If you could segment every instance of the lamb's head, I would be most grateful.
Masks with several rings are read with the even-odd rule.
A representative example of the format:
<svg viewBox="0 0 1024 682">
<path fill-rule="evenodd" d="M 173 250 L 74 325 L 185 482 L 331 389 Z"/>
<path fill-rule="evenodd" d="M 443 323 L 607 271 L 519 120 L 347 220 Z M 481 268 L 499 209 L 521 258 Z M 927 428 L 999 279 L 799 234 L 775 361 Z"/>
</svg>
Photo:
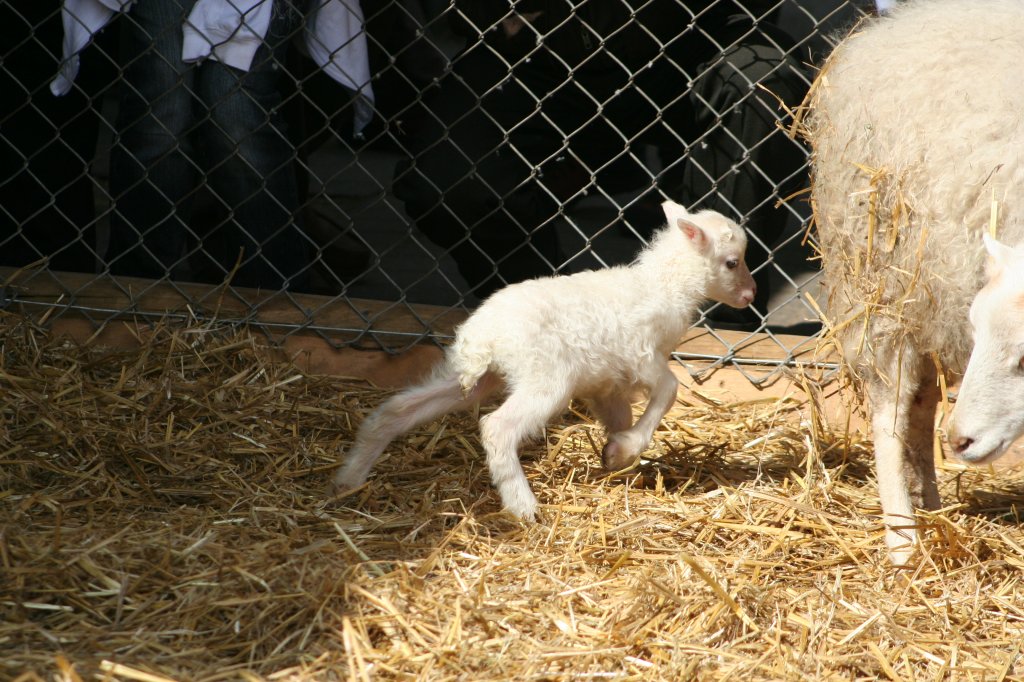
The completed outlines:
<svg viewBox="0 0 1024 682">
<path fill-rule="evenodd" d="M 988 281 L 975 298 L 970 309 L 970 321 L 973 328 L 974 345 L 951 418 L 949 441 L 954 453 L 967 462 L 978 463 L 996 460 L 1024 431 L 1024 246 L 1012 248 L 985 235 L 985 247 L 988 253 Z"/>
<path fill-rule="evenodd" d="M 707 210 L 691 213 L 675 202 L 667 201 L 662 204 L 669 225 L 678 228 L 695 250 L 705 258 L 709 270 L 708 284 L 705 293 L 709 299 L 737 308 L 744 308 L 753 301 L 756 291 L 756 285 L 744 260 L 747 238 L 744 229 L 718 212 Z"/>
</svg>

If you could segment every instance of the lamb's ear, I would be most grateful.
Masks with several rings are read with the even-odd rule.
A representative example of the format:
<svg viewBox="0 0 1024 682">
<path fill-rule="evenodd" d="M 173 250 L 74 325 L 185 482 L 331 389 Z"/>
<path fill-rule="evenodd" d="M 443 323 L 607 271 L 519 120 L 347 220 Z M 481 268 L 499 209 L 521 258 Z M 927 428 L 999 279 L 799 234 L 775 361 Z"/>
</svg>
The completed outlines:
<svg viewBox="0 0 1024 682">
<path fill-rule="evenodd" d="M 705 229 L 688 218 L 678 218 L 675 223 L 684 236 L 694 245 L 698 252 L 705 253 L 710 246 L 711 242 L 710 238 Z"/>
<path fill-rule="evenodd" d="M 669 225 L 675 225 L 678 219 L 687 219 L 691 216 L 686 209 L 681 205 L 671 200 L 666 200 L 661 205 L 666 218 L 666 223 Z"/>
<path fill-rule="evenodd" d="M 1015 255 L 1015 250 L 1011 247 L 1003 244 L 986 232 L 983 235 L 983 242 L 987 253 L 989 257 L 986 269 L 986 273 L 989 279 L 996 277 L 1003 269 L 1009 266 Z"/>
</svg>

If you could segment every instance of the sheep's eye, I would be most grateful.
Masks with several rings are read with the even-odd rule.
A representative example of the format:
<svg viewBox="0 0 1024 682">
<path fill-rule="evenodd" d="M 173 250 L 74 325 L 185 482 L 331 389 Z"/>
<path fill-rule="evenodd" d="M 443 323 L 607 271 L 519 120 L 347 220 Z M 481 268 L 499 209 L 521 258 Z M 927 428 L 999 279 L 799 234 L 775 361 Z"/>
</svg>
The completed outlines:
<svg viewBox="0 0 1024 682">
<path fill-rule="evenodd" d="M 730 258 L 725 263 L 726 267 L 731 270 L 737 268 L 739 264 L 739 260 L 735 258 Z"/>
<path fill-rule="evenodd" d="M 1018 362 L 1018 369 L 1020 372 L 1024 372 L 1024 356 L 1021 356 Z"/>
</svg>

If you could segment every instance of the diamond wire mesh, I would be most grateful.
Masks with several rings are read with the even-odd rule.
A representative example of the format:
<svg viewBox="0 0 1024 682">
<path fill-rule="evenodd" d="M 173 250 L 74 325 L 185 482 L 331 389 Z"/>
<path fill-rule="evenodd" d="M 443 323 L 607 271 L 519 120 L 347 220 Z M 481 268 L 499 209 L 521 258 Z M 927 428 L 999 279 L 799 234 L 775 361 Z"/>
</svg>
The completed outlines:
<svg viewBox="0 0 1024 682">
<path fill-rule="evenodd" d="M 209 317 L 256 326 L 284 336 L 306 330 L 340 343 L 401 349 L 425 339 L 444 339 L 454 320 L 506 281 L 629 261 L 660 221 L 658 205 L 664 198 L 723 211 L 749 228 L 748 258 L 762 292 L 742 314 L 710 306 L 700 321 L 722 351 L 678 357 L 712 365 L 733 364 L 754 383 L 768 380 L 813 344 L 814 331 L 816 315 L 804 296 L 815 292 L 816 273 L 804 235 L 810 211 L 798 191 L 807 185 L 805 150 L 779 130 L 787 107 L 796 107 L 834 36 L 861 17 L 870 4 L 838 0 L 544 0 L 443 2 L 439 0 L 148 0 L 140 2 L 66 0 L 62 6 L 25 2 L 0 4 L 0 76 L 5 94 L 0 112 L 0 263 L 7 274 L 2 304 L 83 317 L 98 325 L 119 317 Z M 764 357 L 736 357 L 744 338 L 724 331 L 761 332 L 778 348 Z M 63 44 L 77 35 L 86 46 L 71 60 Z M 59 73 L 68 78 L 68 93 L 56 97 L 52 83 Z M 229 31 L 203 20 L 227 11 Z"/>
</svg>

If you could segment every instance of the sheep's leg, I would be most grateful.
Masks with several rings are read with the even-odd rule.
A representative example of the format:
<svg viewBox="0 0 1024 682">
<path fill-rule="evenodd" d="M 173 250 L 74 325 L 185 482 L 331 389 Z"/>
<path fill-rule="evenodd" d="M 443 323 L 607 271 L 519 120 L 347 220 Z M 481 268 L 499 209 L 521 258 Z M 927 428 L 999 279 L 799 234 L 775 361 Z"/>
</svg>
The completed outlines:
<svg viewBox="0 0 1024 682">
<path fill-rule="evenodd" d="M 478 382 L 468 395 L 464 395 L 458 378 L 452 375 L 438 376 L 420 385 L 401 392 L 381 404 L 362 424 L 343 464 L 333 476 L 330 493 L 335 494 L 362 485 L 374 464 L 391 441 L 421 424 L 428 422 L 455 410 L 466 409 L 490 395 L 500 384 L 500 379 L 488 372 Z"/>
<path fill-rule="evenodd" d="M 548 420 L 566 406 L 569 396 L 546 394 L 541 386 L 533 389 L 517 388 L 501 406 L 481 420 L 481 435 L 486 454 L 492 482 L 500 494 L 504 508 L 516 516 L 528 520 L 536 519 L 537 502 L 519 460 L 518 446 L 531 435 L 542 433 Z"/>
<path fill-rule="evenodd" d="M 659 423 L 675 401 L 678 387 L 678 380 L 666 365 L 651 390 L 649 400 L 645 410 L 633 426 L 625 430 L 610 434 L 602 452 L 602 464 L 608 470 L 620 470 L 631 465 L 650 442 Z"/>
<path fill-rule="evenodd" d="M 905 465 L 911 501 L 919 509 L 935 510 L 941 507 L 935 465 L 935 452 L 934 447 L 936 410 L 941 398 L 941 390 L 937 380 L 937 372 L 933 363 L 928 360 L 923 360 L 921 365 L 918 386 L 910 405 L 905 457 Z"/>
<path fill-rule="evenodd" d="M 905 565 L 913 553 L 917 537 L 916 528 L 915 505 L 936 509 L 939 499 L 932 454 L 933 425 L 938 394 L 935 384 L 935 371 L 913 351 L 906 351 L 900 368 L 893 368 L 888 383 L 877 377 L 868 382 L 866 388 L 872 407 L 872 421 L 879 492 L 886 530 L 886 540 L 892 562 L 897 565 Z"/>
</svg>

